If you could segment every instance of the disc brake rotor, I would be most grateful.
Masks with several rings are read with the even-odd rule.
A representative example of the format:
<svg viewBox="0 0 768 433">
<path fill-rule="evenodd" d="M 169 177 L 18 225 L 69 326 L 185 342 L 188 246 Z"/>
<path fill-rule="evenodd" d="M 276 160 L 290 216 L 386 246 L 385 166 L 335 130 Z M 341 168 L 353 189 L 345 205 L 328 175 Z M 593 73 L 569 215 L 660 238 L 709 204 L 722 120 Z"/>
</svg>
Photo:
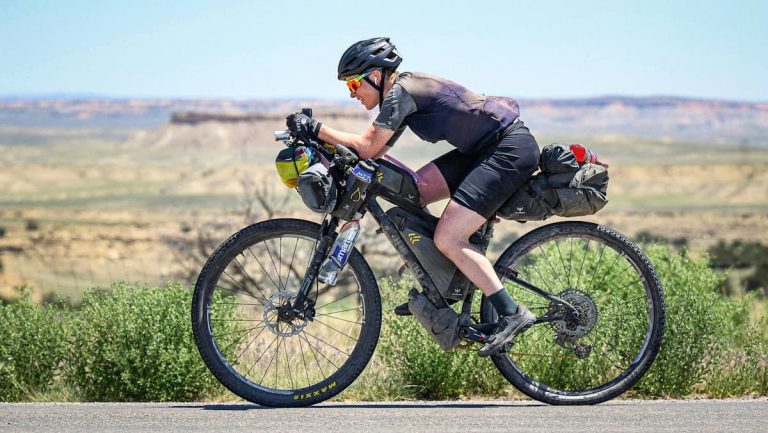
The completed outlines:
<svg viewBox="0 0 768 433">
<path fill-rule="evenodd" d="M 291 301 L 296 297 L 296 292 L 286 291 L 280 291 L 271 295 L 264 307 L 263 318 L 265 324 L 268 329 L 275 334 L 283 337 L 287 337 L 295 335 L 302 331 L 309 321 L 303 317 L 294 317 L 288 320 L 280 316 L 283 309 L 290 308 Z"/>
</svg>

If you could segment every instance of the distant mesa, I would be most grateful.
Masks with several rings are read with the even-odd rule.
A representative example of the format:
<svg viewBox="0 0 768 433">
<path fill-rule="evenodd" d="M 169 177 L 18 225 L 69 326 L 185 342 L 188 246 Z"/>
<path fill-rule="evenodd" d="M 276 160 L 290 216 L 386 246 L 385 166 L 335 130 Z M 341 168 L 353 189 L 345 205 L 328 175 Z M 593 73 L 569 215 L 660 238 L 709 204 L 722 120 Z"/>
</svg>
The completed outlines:
<svg viewBox="0 0 768 433">
<path fill-rule="evenodd" d="M 170 124 L 188 124 L 192 125 L 207 122 L 230 123 L 276 121 L 283 121 L 286 117 L 286 113 L 226 113 L 193 111 L 173 112 L 170 119 Z M 369 120 L 369 115 L 364 112 L 347 110 L 345 111 L 325 111 L 318 113 L 324 119 L 334 119 Z"/>
<path fill-rule="evenodd" d="M 189 131 L 188 135 L 200 134 L 216 138 L 224 131 L 260 128 L 264 131 L 253 131 L 271 136 L 270 129 L 284 128 L 286 115 L 303 107 L 312 107 L 316 118 L 342 130 L 360 131 L 370 124 L 376 112 L 367 112 L 354 100 L 340 100 L 259 99 L 251 100 L 213 99 L 29 99 L 0 97 L 0 127 L 23 128 L 92 128 L 123 131 L 133 129 L 151 130 L 150 136 L 172 128 L 174 136 L 178 136 L 176 129 L 199 127 L 209 132 Z M 663 137 L 680 141 L 734 145 L 742 147 L 768 147 L 768 103 L 694 99 L 665 96 L 643 97 L 605 96 L 579 99 L 520 99 L 521 118 L 536 136 L 546 136 L 550 138 L 613 135 L 656 138 Z M 219 132 L 216 126 L 227 126 Z"/>
</svg>

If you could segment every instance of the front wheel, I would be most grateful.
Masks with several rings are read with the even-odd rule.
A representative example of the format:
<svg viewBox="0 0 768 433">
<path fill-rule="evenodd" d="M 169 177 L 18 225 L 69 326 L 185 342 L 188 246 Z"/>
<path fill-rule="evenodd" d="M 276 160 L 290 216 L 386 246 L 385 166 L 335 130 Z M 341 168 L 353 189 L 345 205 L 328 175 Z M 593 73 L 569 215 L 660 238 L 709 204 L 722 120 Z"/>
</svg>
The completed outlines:
<svg viewBox="0 0 768 433">
<path fill-rule="evenodd" d="M 297 316 L 291 308 L 312 257 L 319 242 L 320 226 L 312 222 L 292 219 L 277 219 L 254 224 L 233 235 L 216 250 L 205 265 L 197 281 L 192 301 L 192 321 L 194 338 L 202 358 L 215 377 L 232 392 L 247 400 L 261 405 L 278 407 L 305 406 L 323 401 L 339 393 L 354 381 L 370 360 L 378 340 L 381 322 L 381 303 L 377 283 L 371 269 L 357 250 L 353 251 L 335 286 L 320 284 L 315 280 L 308 295 L 309 302 Z"/>
<path fill-rule="evenodd" d="M 531 310 L 540 320 L 526 332 L 518 336 L 508 352 L 493 356 L 492 360 L 504 377 L 520 391 L 537 400 L 551 404 L 598 404 L 622 394 L 641 378 L 651 365 L 660 349 L 665 323 L 665 311 L 663 291 L 658 277 L 644 253 L 623 235 L 605 226 L 583 222 L 563 222 L 544 226 L 525 235 L 506 250 L 497 261 L 497 266 L 517 272 L 519 278 L 556 296 L 572 305 L 578 313 L 568 315 L 562 305 L 534 293 L 506 279 L 501 280 L 514 299 Z M 482 322 L 494 322 L 498 319 L 493 308 L 485 298 L 480 309 Z"/>
</svg>

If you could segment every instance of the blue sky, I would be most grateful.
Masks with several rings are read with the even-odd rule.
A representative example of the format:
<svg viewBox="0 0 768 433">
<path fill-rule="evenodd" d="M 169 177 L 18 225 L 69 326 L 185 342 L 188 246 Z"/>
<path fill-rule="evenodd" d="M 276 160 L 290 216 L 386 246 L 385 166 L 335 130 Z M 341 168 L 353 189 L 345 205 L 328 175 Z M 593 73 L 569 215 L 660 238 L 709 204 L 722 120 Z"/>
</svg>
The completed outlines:
<svg viewBox="0 0 768 433">
<path fill-rule="evenodd" d="M 401 1 L 397 0 L 329 2 L 293 1 L 89 1 L 0 0 L 0 94 L 87 93 L 120 97 L 346 98 L 345 87 L 335 79 L 338 59 L 345 48 L 357 40 L 388 34 L 406 59 L 400 69 L 423 71 L 453 79 L 478 92 L 523 98 L 622 95 L 640 96 L 664 95 L 768 102 L 768 1 L 647 0 L 641 1 Z"/>
</svg>

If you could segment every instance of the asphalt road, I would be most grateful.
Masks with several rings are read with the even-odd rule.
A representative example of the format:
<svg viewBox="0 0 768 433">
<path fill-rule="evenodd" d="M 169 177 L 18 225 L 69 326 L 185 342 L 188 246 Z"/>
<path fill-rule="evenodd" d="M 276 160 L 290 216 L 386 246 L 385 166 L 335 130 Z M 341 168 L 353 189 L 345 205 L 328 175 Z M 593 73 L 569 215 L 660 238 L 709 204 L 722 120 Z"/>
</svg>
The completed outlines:
<svg viewBox="0 0 768 433">
<path fill-rule="evenodd" d="M 373 432 L 519 432 L 545 431 L 550 432 L 723 432 L 727 431 L 750 432 L 768 432 L 768 399 L 748 400 L 681 400 L 651 401 L 621 400 L 587 407 L 555 407 L 527 401 L 406 402 L 402 403 L 328 403 L 309 408 L 295 409 L 269 409 L 247 404 L 191 403 L 136 403 L 0 404 L 0 432 L 162 432 L 315 432 L 320 431 L 364 433 Z"/>
</svg>

